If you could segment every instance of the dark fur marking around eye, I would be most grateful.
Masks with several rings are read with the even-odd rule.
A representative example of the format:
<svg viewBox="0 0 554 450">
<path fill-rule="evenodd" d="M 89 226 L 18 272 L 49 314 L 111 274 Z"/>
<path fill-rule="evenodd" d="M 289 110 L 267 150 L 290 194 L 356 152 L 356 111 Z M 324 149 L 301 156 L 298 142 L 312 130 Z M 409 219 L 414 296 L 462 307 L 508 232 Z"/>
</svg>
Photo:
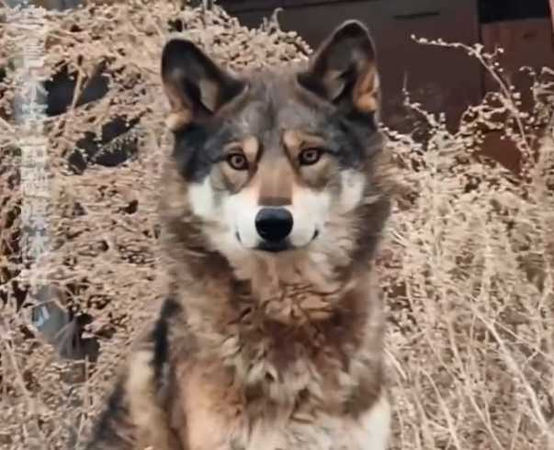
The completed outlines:
<svg viewBox="0 0 554 450">
<path fill-rule="evenodd" d="M 178 131 L 175 135 L 175 140 L 176 144 L 174 149 L 173 156 L 177 164 L 179 171 L 188 182 L 200 182 L 209 174 L 213 165 L 221 160 L 224 156 L 223 149 L 226 143 L 231 140 L 231 133 L 221 124 L 214 125 L 192 124 L 182 130 Z"/>
</svg>

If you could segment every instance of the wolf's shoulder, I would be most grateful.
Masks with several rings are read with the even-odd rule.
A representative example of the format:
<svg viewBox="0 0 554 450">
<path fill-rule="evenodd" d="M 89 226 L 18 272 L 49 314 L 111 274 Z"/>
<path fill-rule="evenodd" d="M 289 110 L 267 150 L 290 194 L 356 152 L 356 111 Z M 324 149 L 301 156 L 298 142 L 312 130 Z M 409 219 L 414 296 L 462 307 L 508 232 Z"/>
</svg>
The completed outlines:
<svg viewBox="0 0 554 450">
<path fill-rule="evenodd" d="M 155 319 L 147 325 L 139 337 L 133 344 L 116 382 L 114 389 L 109 395 L 94 429 L 92 438 L 86 450 L 105 449 L 132 449 L 155 443 L 157 449 L 178 449 L 175 438 L 169 427 L 168 405 L 173 381 L 171 375 L 172 345 L 179 345 L 181 351 L 186 345 L 172 337 L 172 330 L 179 328 L 177 324 L 181 321 L 182 308 L 174 297 L 168 297 L 164 301 Z M 179 352 L 180 360 L 187 360 L 187 352 Z"/>
</svg>

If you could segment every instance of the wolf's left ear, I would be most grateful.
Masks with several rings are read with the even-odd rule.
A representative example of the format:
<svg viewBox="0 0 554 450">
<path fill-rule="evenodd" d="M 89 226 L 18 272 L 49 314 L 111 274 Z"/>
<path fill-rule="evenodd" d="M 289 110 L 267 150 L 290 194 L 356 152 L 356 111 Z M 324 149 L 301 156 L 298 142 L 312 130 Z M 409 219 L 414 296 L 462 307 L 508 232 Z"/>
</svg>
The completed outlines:
<svg viewBox="0 0 554 450">
<path fill-rule="evenodd" d="M 308 70 L 299 74 L 298 80 L 302 86 L 331 102 L 362 113 L 373 113 L 377 111 L 379 104 L 379 84 L 377 68 L 375 47 L 367 29 L 361 22 L 353 20 L 344 23 L 335 30 L 332 34 L 320 47 L 311 59 Z"/>
<path fill-rule="evenodd" d="M 193 122 L 200 121 L 218 112 L 223 106 L 241 93 L 245 84 L 221 68 L 193 43 L 189 41 L 180 39 L 172 39 L 165 46 L 162 53 L 161 72 L 164 89 L 171 105 L 172 112 L 167 121 L 168 127 L 174 130 Z"/>
</svg>

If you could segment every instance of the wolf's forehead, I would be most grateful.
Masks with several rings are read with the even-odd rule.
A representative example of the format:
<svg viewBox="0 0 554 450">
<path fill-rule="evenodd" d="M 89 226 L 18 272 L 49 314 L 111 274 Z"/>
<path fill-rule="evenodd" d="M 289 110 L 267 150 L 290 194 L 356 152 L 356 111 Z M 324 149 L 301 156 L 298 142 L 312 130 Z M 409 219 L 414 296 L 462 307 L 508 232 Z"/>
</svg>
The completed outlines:
<svg viewBox="0 0 554 450">
<path fill-rule="evenodd" d="M 235 126 L 243 133 L 262 137 L 268 133 L 277 133 L 288 129 L 309 128 L 316 126 L 319 114 L 303 102 L 290 82 L 273 78 L 256 80 L 251 87 L 250 95 L 239 112 L 238 110 L 233 122 Z"/>
</svg>

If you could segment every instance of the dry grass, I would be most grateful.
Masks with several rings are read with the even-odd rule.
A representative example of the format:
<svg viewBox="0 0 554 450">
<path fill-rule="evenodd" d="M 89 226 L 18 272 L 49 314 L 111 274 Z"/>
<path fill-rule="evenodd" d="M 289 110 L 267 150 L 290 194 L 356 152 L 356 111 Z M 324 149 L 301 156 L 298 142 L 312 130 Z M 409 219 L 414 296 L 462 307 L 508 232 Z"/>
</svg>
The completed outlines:
<svg viewBox="0 0 554 450">
<path fill-rule="evenodd" d="M 159 167 L 171 140 L 163 125 L 165 105 L 158 78 L 158 57 L 168 33 L 167 21 L 181 17 L 188 36 L 206 47 L 217 59 L 233 67 L 272 65 L 304 57 L 310 51 L 296 36 L 280 32 L 275 24 L 251 32 L 218 10 L 204 13 L 165 2 L 150 2 L 147 9 L 139 2 L 48 16 L 46 75 L 52 75 L 62 63 L 76 70 L 81 87 L 100 61 L 106 61 L 112 82 L 108 96 L 47 120 L 51 172 L 50 252 L 32 267 L 24 267 L 19 250 L 20 205 L 18 140 L 21 132 L 13 120 L 10 105 L 18 86 L 12 72 L 0 83 L 0 110 L 5 112 L 0 123 L 0 278 L 0 448 L 42 449 L 79 446 L 130 340 L 152 314 L 164 292 L 163 277 L 158 272 L 156 205 Z M 421 111 L 430 126 L 425 143 L 388 131 L 403 188 L 397 202 L 379 264 L 390 315 L 387 351 L 395 413 L 393 449 L 554 449 L 554 132 L 551 121 L 554 103 L 553 74 L 546 70 L 533 86 L 535 111 L 526 117 L 514 92 L 499 78 L 499 93 L 468 113 L 458 133 L 450 134 L 435 118 Z M 61 359 L 34 329 L 28 317 L 36 301 L 28 288 L 28 271 L 41 267 L 56 290 L 55 299 L 72 311 L 72 328 L 85 313 L 94 319 L 86 331 L 101 341 L 101 356 L 96 364 Z M 80 176 L 67 169 L 67 156 L 85 131 L 97 131 L 109 118 L 122 115 L 130 119 L 140 117 L 140 124 L 104 151 L 135 143 L 139 151 L 124 164 L 110 169 L 91 162 Z M 501 128 L 516 143 L 529 162 L 520 180 L 494 164 L 472 157 L 483 128 Z M 4 67 L 22 41 L 7 22 L 7 10 L 0 10 L 0 63 Z M 477 49 L 461 48 L 477 57 L 497 74 L 490 56 Z M 532 159 L 538 129 L 543 130 L 539 160 Z M 78 23 L 82 31 L 69 31 Z"/>
</svg>

